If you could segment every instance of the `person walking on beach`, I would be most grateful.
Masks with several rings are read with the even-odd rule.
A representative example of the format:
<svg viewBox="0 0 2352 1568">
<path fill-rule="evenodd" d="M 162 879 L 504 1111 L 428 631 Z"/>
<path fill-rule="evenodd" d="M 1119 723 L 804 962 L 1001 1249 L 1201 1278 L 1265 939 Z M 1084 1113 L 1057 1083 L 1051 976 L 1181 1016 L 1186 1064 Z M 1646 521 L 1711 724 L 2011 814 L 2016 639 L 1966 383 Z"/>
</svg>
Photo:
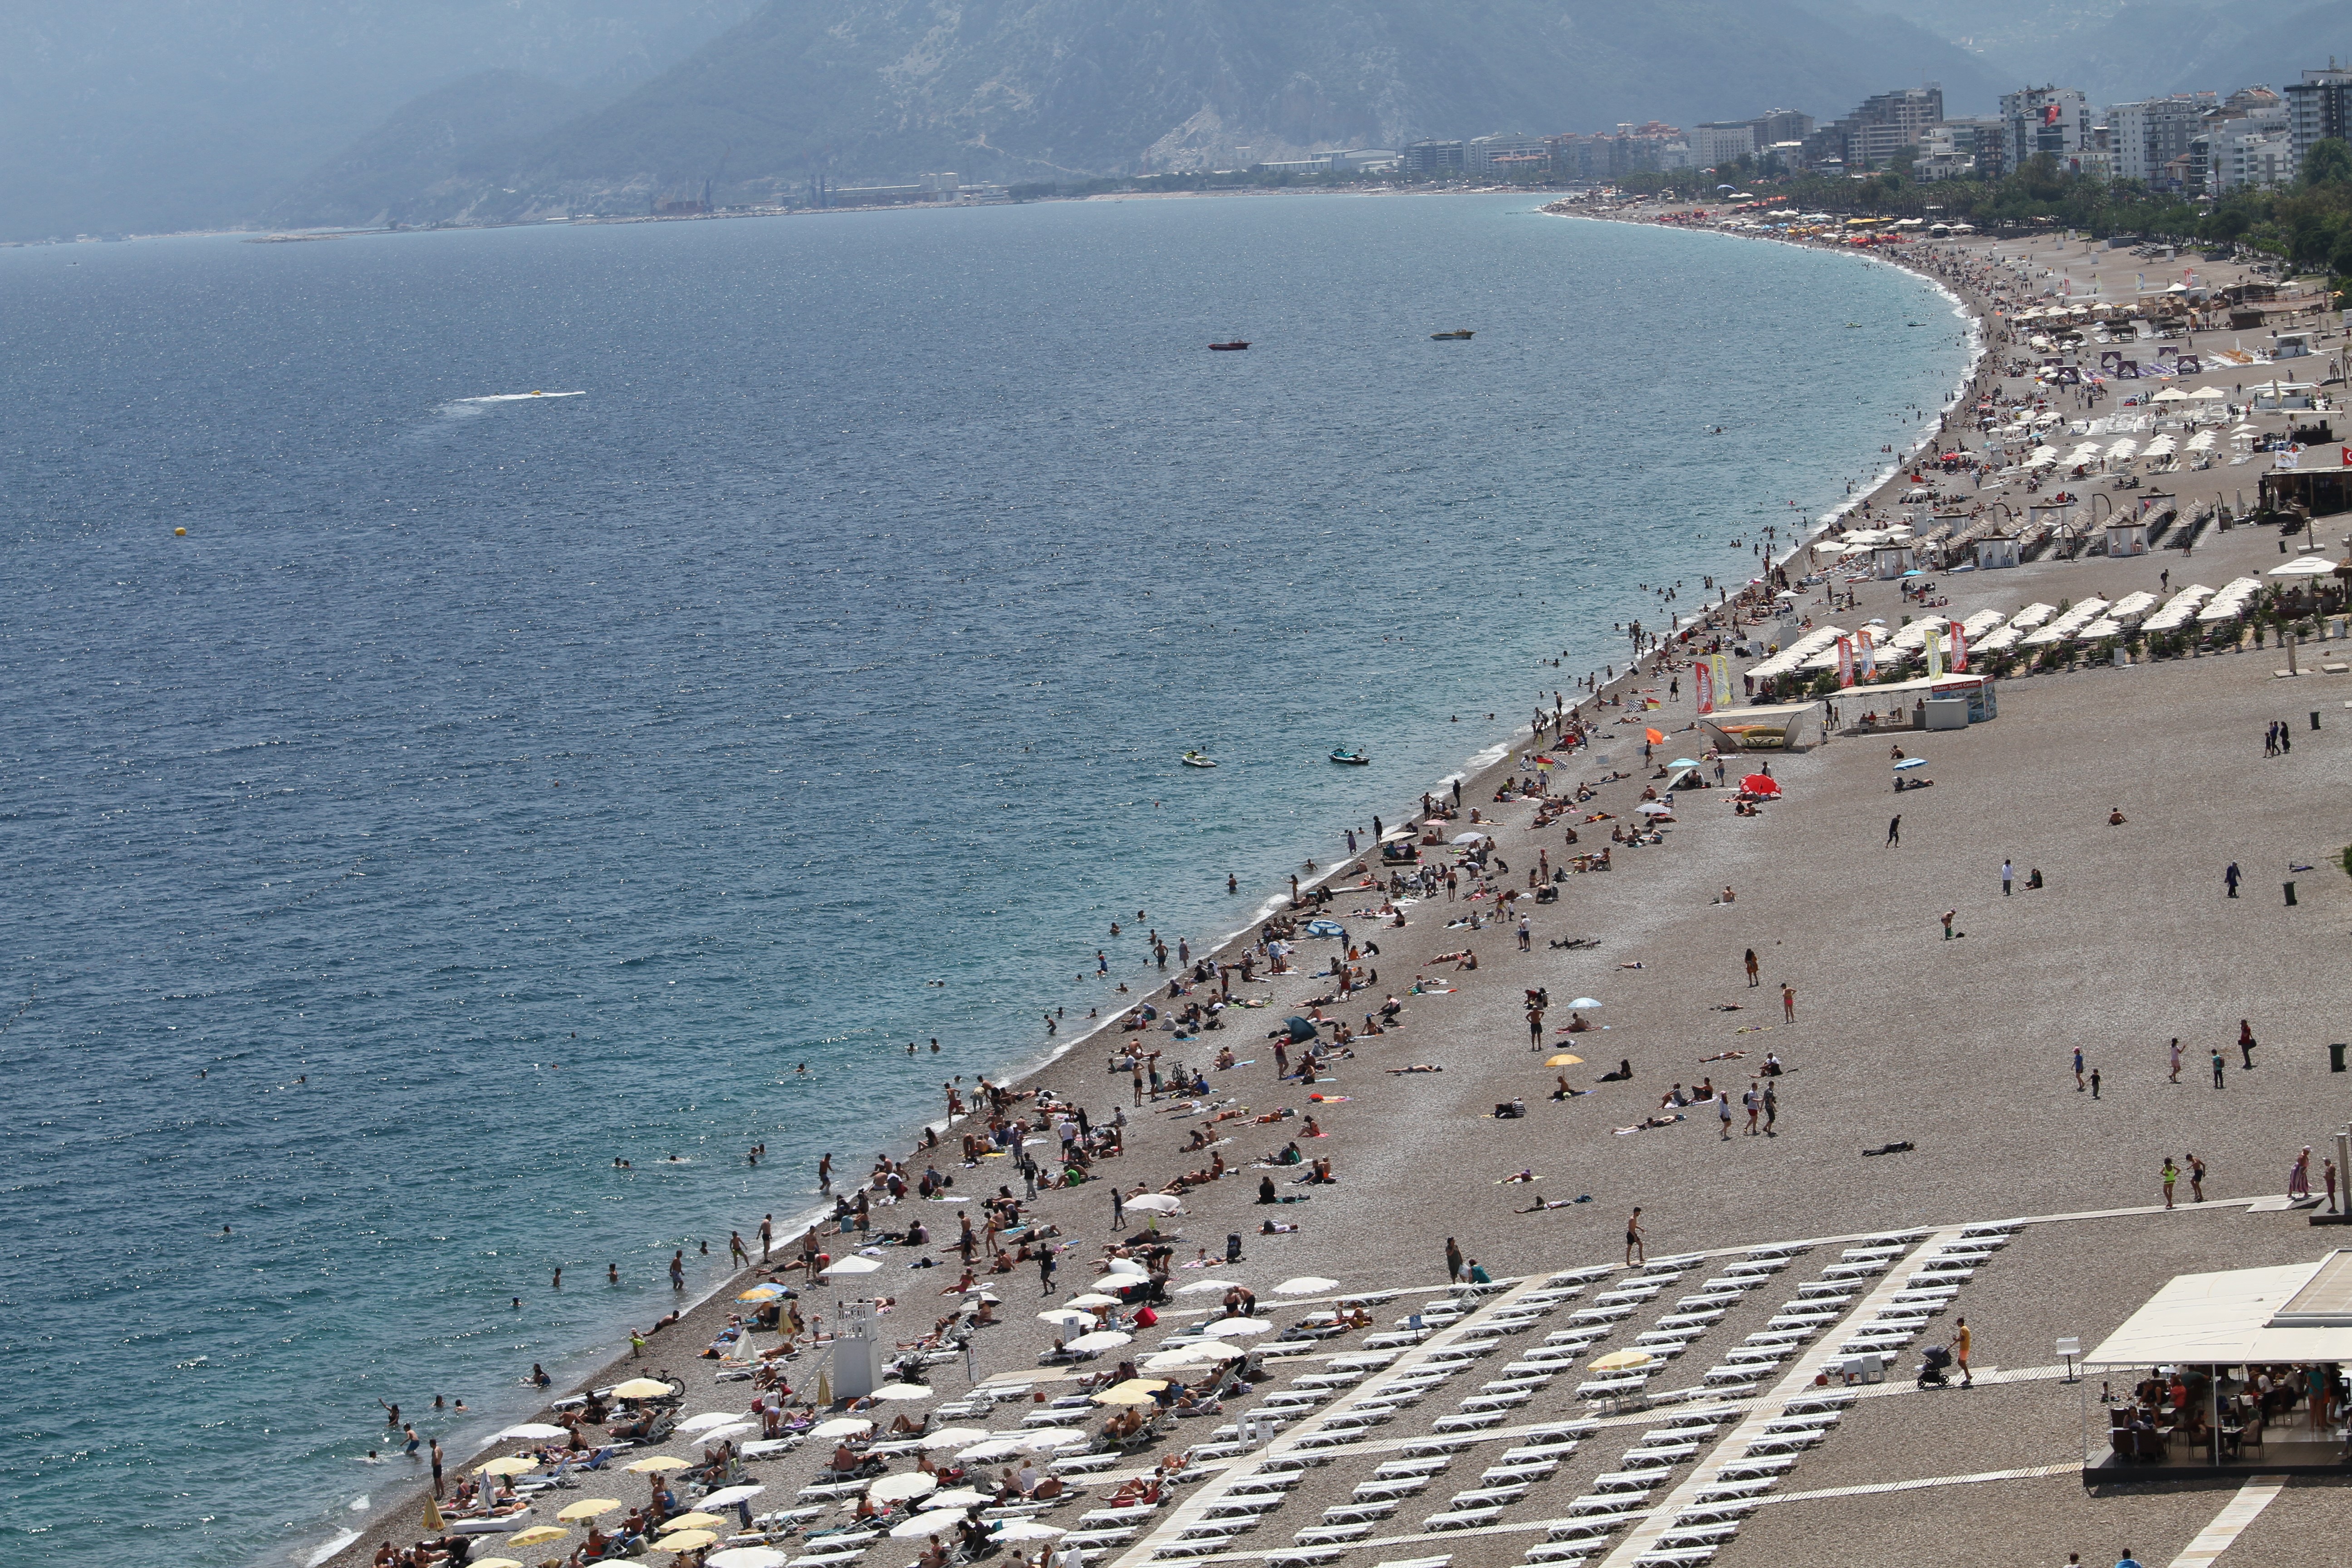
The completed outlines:
<svg viewBox="0 0 2352 1568">
<path fill-rule="evenodd" d="M 1768 1080 L 1763 1089 L 1762 1100 L 1765 1115 L 1765 1135 L 1769 1138 L 1776 1138 L 1777 1105 L 1776 1086 Z"/>
<path fill-rule="evenodd" d="M 1901 816 L 1898 813 L 1891 818 L 1885 842 L 1888 847 L 1900 847 L 1900 833 Z"/>
<path fill-rule="evenodd" d="M 2240 868 L 2233 860 L 2228 866 L 2224 874 L 2224 879 L 2227 890 L 2227 897 L 2233 900 L 2239 897 L 2238 889 L 2242 878 Z"/>
<path fill-rule="evenodd" d="M 1445 1261 L 1449 1282 L 1460 1280 L 1464 1270 L 1464 1256 L 1454 1237 L 1448 1237 L 1445 1245 Z"/>
<path fill-rule="evenodd" d="M 1751 947 L 1745 951 L 1744 963 L 1749 989 L 1759 987 L 1759 963 L 1757 953 Z"/>
<path fill-rule="evenodd" d="M 2098 1068 L 2094 1068 L 2089 1074 L 2089 1084 L 2091 1096 L 2095 1100 L 2101 1098 L 2101 1076 Z"/>
<path fill-rule="evenodd" d="M 2078 1046 L 2073 1049 L 2072 1057 L 2073 1071 L 2076 1080 L 2077 1092 L 2082 1092 L 2085 1089 L 2084 1075 L 2084 1059 L 2082 1048 Z"/>
<path fill-rule="evenodd" d="M 2256 1042 L 2252 1033 L 2249 1021 L 2242 1018 L 2238 1044 L 2242 1054 L 2242 1069 L 2250 1069 L 2254 1065 L 2251 1058 L 2251 1052 Z"/>
<path fill-rule="evenodd" d="M 2201 1204 L 2204 1200 L 2202 1185 L 2206 1172 L 2206 1165 L 2199 1157 L 2190 1152 L 2185 1156 L 2188 1163 L 2188 1173 L 2190 1184 L 2193 1203 Z"/>
<path fill-rule="evenodd" d="M 1517 931 L 1519 952 L 1529 952 L 1531 947 L 1531 929 L 1528 917 L 1523 914 L 1518 921 Z"/>
<path fill-rule="evenodd" d="M 1791 986 L 1784 983 L 1780 989 L 1784 1013 L 1784 1022 L 1794 1023 L 1794 992 Z"/>
<path fill-rule="evenodd" d="M 2213 1086 L 2217 1090 L 2225 1088 L 2224 1078 L 2225 1058 L 2220 1047 L 2215 1046 L 2211 1052 L 2211 1068 Z"/>
<path fill-rule="evenodd" d="M 1056 1261 L 1050 1248 L 1042 1252 L 1039 1257 L 1039 1268 L 1041 1283 L 1041 1296 L 1055 1293 L 1054 1276 L 1056 1269 Z"/>
<path fill-rule="evenodd" d="M 1955 1361 L 1963 1375 L 1962 1388 L 1972 1386 L 1973 1381 L 1970 1362 L 1972 1338 L 1966 1317 L 1957 1318 L 1951 1349 Z"/>
<path fill-rule="evenodd" d="M 2164 1207 L 2168 1211 L 2175 1207 L 2175 1186 L 2179 1172 L 2173 1159 L 2168 1154 L 2162 1164 L 2160 1177 L 2164 1196 Z"/>
<path fill-rule="evenodd" d="M 1757 1136 L 1759 1131 L 1758 1121 L 1761 1108 L 1761 1101 L 1757 1082 L 1752 1079 L 1742 1100 L 1747 1117 L 1746 1136 Z"/>
<path fill-rule="evenodd" d="M 2171 1037 L 2168 1049 L 2169 1060 L 2168 1082 L 2175 1085 L 2179 1083 L 2179 1075 L 2182 1061 L 2182 1052 L 2179 1037 Z"/>
<path fill-rule="evenodd" d="M 1638 1205 L 1633 1208 L 1626 1225 L 1626 1264 L 1631 1266 L 1638 1262 L 1646 1264 L 1646 1257 L 1643 1235 L 1640 1222 L 1642 1208 Z"/>
<path fill-rule="evenodd" d="M 1113 1230 L 1123 1230 L 1125 1226 L 1125 1205 L 1123 1194 L 1118 1182 L 1114 1181 L 1111 1184 L 1110 1195 L 1112 1217 Z"/>
<path fill-rule="evenodd" d="M 1949 941 L 1953 936 L 1953 922 L 1957 914 L 1956 908 L 1946 911 L 1940 918 L 1943 940 Z"/>
<path fill-rule="evenodd" d="M 2001 889 L 2004 897 L 2011 896 L 2013 881 L 2013 867 L 2011 860 L 2005 857 L 2000 868 Z"/>
</svg>

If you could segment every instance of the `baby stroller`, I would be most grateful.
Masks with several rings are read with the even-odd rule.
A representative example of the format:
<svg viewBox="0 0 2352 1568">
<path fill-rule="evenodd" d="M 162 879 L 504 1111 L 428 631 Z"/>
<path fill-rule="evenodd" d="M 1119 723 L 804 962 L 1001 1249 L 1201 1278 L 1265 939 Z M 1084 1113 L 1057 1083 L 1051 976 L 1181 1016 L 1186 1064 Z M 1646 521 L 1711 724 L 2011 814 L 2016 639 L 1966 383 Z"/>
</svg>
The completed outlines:
<svg viewBox="0 0 2352 1568">
<path fill-rule="evenodd" d="M 1922 1390 L 1931 1386 L 1941 1388 L 1949 1386 L 1946 1369 L 1952 1363 L 1953 1358 L 1949 1350 L 1942 1346 L 1931 1346 L 1923 1352 L 1923 1363 L 1918 1373 L 1917 1385 Z"/>
</svg>

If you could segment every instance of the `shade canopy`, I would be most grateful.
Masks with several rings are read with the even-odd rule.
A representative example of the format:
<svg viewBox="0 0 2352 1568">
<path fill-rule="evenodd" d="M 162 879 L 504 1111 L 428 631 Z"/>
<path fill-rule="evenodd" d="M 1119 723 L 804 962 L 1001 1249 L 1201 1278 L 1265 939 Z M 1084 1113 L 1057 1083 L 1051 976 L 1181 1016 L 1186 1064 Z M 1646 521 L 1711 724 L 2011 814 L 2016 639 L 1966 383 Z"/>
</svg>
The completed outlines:
<svg viewBox="0 0 2352 1568">
<path fill-rule="evenodd" d="M 1044 1524 L 1030 1519 L 1013 1519 L 1002 1521 L 990 1536 L 992 1540 L 1001 1542 L 1028 1542 L 1052 1539 L 1066 1533 L 1065 1529 Z"/>
<path fill-rule="evenodd" d="M 1605 1372 L 1633 1370 L 1652 1364 L 1657 1359 L 1649 1352 L 1629 1349 L 1606 1354 L 1587 1364 L 1591 1370 Z"/>
<path fill-rule="evenodd" d="M 1228 1277 L 1212 1277 L 1194 1281 L 1179 1289 L 1176 1294 L 1203 1294 L 1214 1292 L 1223 1292 L 1232 1288 L 1239 1282 Z"/>
<path fill-rule="evenodd" d="M 932 1512 L 919 1513 L 892 1527 L 888 1533 L 891 1538 L 901 1540 L 921 1540 L 937 1534 L 944 1539 L 951 1537 L 956 1527 L 951 1511 L 947 1513 Z"/>
<path fill-rule="evenodd" d="M 1158 1393 L 1169 1386 L 1165 1380 L 1135 1378 L 1127 1380 L 1092 1396 L 1093 1402 L 1098 1405 L 1138 1405 L 1154 1403 Z"/>
<path fill-rule="evenodd" d="M 541 1525 L 530 1528 L 508 1536 L 508 1544 L 515 1546 L 524 1546 L 542 1544 L 567 1539 L 570 1532 L 561 1527 Z"/>
<path fill-rule="evenodd" d="M 1339 1282 L 1334 1279 L 1315 1276 L 1301 1276 L 1281 1282 L 1273 1288 L 1276 1294 L 1285 1296 L 1300 1296 L 1316 1294 L 1336 1289 Z"/>
<path fill-rule="evenodd" d="M 653 1543 L 653 1550 L 675 1553 L 697 1550 L 716 1544 L 720 1538 L 708 1530 L 691 1529 L 664 1537 Z"/>
<path fill-rule="evenodd" d="M 700 1500 L 703 1507 L 709 1509 L 730 1507 L 761 1494 L 766 1489 L 764 1486 L 757 1484 L 745 1484 L 725 1488 L 709 1494 Z"/>
<path fill-rule="evenodd" d="M 926 1510 L 956 1510 L 983 1505 L 994 1501 L 993 1495 L 967 1488 L 958 1488 L 935 1492 L 924 1500 L 923 1507 Z"/>
<path fill-rule="evenodd" d="M 2088 1367 L 2150 1367 L 2176 1365 L 2307 1364 L 2352 1361 L 2352 1252 L 2337 1250 L 2315 1261 L 2277 1267 L 2178 1276 L 2083 1359 Z"/>
</svg>

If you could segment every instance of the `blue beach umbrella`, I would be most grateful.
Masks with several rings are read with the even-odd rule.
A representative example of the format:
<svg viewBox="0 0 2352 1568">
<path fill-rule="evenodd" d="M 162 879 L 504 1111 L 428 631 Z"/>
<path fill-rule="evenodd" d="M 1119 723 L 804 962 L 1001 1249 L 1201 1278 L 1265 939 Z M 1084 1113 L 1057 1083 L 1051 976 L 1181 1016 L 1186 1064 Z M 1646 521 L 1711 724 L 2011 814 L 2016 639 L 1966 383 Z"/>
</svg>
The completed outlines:
<svg viewBox="0 0 2352 1568">
<path fill-rule="evenodd" d="M 1337 921 L 1325 918 L 1319 918 L 1308 921 L 1304 928 L 1306 934 L 1319 937 L 1344 938 L 1346 934 L 1344 928 Z"/>
<path fill-rule="evenodd" d="M 1698 759 L 1685 758 L 1676 759 L 1666 765 L 1671 768 L 1677 769 L 1702 766 Z"/>
<path fill-rule="evenodd" d="M 1906 759 L 1894 764 L 1894 771 L 1903 771 L 1926 766 L 1928 760 L 1923 757 L 1906 757 Z"/>
</svg>

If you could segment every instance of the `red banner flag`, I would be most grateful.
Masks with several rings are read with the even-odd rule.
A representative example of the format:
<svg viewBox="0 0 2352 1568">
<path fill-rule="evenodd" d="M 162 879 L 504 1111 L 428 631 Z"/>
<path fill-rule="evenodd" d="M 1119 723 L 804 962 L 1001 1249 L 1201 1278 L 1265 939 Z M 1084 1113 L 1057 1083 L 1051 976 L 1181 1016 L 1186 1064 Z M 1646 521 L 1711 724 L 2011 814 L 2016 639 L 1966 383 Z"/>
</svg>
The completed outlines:
<svg viewBox="0 0 2352 1568">
<path fill-rule="evenodd" d="M 1967 637 L 1963 626 L 1955 621 L 1950 627 L 1950 655 L 1949 667 L 1954 673 L 1964 672 L 1968 669 Z"/>
<path fill-rule="evenodd" d="M 1715 708 L 1712 674 L 1706 661 L 1701 660 L 1693 665 L 1694 688 L 1696 714 L 1705 716 L 1713 712 Z"/>
<path fill-rule="evenodd" d="M 1842 636 L 1836 642 L 1839 685 L 1841 689 L 1851 688 L 1855 682 L 1855 679 L 1853 639 Z"/>
</svg>

